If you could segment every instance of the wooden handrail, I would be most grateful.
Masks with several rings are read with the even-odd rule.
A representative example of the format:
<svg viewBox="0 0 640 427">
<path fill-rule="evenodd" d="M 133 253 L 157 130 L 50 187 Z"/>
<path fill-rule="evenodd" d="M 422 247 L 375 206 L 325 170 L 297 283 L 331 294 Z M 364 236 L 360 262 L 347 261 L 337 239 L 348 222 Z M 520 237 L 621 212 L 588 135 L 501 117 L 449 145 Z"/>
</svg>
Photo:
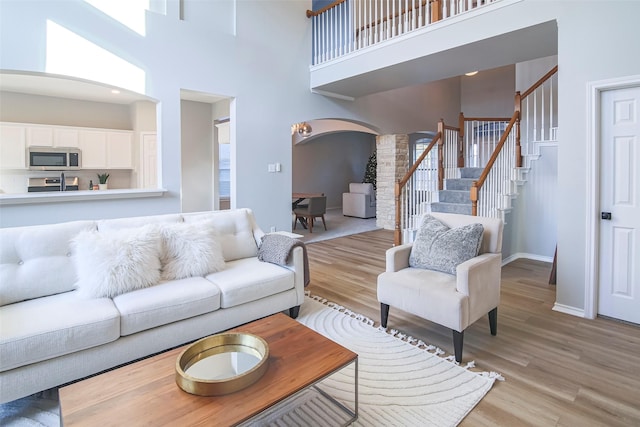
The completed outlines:
<svg viewBox="0 0 640 427">
<path fill-rule="evenodd" d="M 332 3 L 316 11 L 308 10 L 306 12 L 306 17 L 309 18 L 317 16 L 341 4 L 347 1 L 348 0 L 337 0 Z"/>
<path fill-rule="evenodd" d="M 527 90 L 523 93 L 521 94 L 521 98 L 524 99 L 534 91 L 540 86 L 548 79 L 559 70 L 557 65 L 554 67 L 547 73 L 542 77 Z"/>
<path fill-rule="evenodd" d="M 510 120 L 491 157 L 487 163 L 483 171 L 478 180 L 473 182 L 471 189 L 470 196 L 472 203 L 472 215 L 477 217 L 477 205 L 479 192 L 487 178 L 488 175 L 504 145 L 510 132 L 520 115 L 519 111 L 516 111 Z"/>
<path fill-rule="evenodd" d="M 442 137 L 440 132 L 435 135 L 435 136 L 427 147 L 405 175 L 402 179 L 397 182 L 401 184 L 401 187 L 404 187 L 415 171 L 416 171 L 420 164 L 429 153 L 433 147 L 438 141 Z"/>
<path fill-rule="evenodd" d="M 394 242 L 395 247 L 401 243 L 401 231 L 400 227 L 401 209 L 400 199 L 402 188 L 403 188 L 422 162 L 442 136 L 442 132 L 438 132 L 434 137 L 431 142 L 423 152 L 420 157 L 416 160 L 404 177 L 396 182 L 394 187 L 395 209 L 395 219 Z"/>
</svg>

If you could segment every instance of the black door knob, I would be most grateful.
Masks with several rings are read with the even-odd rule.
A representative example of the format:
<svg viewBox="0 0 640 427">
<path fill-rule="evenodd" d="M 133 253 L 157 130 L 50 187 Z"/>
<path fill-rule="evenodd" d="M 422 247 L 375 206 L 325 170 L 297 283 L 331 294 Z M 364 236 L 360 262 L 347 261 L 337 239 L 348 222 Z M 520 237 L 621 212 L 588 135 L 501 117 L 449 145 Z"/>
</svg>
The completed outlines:
<svg viewBox="0 0 640 427">
<path fill-rule="evenodd" d="M 611 212 L 601 212 L 601 219 L 606 220 L 610 220 L 612 219 Z"/>
</svg>

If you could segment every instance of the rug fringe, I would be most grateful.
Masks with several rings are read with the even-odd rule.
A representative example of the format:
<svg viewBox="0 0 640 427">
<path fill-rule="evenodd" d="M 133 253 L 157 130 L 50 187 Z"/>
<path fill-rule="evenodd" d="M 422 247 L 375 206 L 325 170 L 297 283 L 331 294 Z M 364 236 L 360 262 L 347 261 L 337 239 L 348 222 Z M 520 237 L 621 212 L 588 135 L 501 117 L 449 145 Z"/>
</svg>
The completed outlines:
<svg viewBox="0 0 640 427">
<path fill-rule="evenodd" d="M 442 356 L 447 353 L 436 346 L 430 344 L 394 329 L 385 328 L 380 325 L 376 328 L 400 340 L 408 343 L 427 352 L 440 356 L 444 360 L 448 361 L 456 365 L 461 365 L 455 359 L 455 355 Z M 369 318 L 361 314 L 355 312 L 345 307 L 319 296 L 312 295 L 310 291 L 305 290 L 305 295 L 310 298 L 344 314 L 373 327 L 375 322 Z M 475 368 L 475 361 L 469 361 L 463 368 L 482 376 L 501 381 L 505 381 L 505 378 L 499 373 L 493 371 L 489 372 L 485 371 L 479 372 L 472 371 L 471 368 Z"/>
</svg>

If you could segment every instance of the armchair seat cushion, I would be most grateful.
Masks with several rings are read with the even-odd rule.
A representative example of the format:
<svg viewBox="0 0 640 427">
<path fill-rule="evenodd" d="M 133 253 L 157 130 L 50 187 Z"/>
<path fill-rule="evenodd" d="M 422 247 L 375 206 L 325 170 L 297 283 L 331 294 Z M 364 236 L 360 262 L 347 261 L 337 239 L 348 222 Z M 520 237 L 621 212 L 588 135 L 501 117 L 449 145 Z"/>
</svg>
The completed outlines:
<svg viewBox="0 0 640 427">
<path fill-rule="evenodd" d="M 394 307 L 432 321 L 452 329 L 459 331 L 463 330 L 468 323 L 469 313 L 469 297 L 456 291 L 456 276 L 436 271 L 410 267 L 396 272 L 385 272 L 378 276 L 377 287 L 377 297 L 379 301 Z"/>
</svg>

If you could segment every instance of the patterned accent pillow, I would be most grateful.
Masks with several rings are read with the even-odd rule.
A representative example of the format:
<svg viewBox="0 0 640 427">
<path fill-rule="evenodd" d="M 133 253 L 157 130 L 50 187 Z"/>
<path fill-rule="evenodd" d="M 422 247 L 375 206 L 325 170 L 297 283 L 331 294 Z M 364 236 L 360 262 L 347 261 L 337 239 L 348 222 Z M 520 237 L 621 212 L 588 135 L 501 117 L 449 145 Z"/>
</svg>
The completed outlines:
<svg viewBox="0 0 640 427">
<path fill-rule="evenodd" d="M 482 242 L 484 228 L 481 224 L 477 223 L 451 229 L 437 219 L 430 215 L 425 215 L 423 219 L 412 247 L 409 260 L 410 267 L 429 269 L 455 275 L 457 265 L 477 256 Z"/>
</svg>

